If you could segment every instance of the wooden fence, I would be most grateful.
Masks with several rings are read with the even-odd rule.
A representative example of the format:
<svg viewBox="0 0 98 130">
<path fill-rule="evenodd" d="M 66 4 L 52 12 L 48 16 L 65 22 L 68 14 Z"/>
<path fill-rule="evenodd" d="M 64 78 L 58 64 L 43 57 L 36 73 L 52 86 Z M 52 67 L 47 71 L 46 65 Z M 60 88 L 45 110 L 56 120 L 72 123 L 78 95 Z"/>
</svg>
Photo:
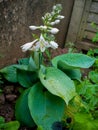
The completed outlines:
<svg viewBox="0 0 98 130">
<path fill-rule="evenodd" d="M 93 42 L 92 44 L 92 39 L 95 35 L 97 31 L 97 30 L 92 27 L 91 24 L 93 21 L 98 27 L 98 0 L 75 0 L 72 14 L 69 28 L 66 40 L 66 42 L 74 42 L 76 46 L 77 47 L 85 50 L 89 50 L 91 48 L 98 48 L 98 43 L 94 44 Z"/>
</svg>

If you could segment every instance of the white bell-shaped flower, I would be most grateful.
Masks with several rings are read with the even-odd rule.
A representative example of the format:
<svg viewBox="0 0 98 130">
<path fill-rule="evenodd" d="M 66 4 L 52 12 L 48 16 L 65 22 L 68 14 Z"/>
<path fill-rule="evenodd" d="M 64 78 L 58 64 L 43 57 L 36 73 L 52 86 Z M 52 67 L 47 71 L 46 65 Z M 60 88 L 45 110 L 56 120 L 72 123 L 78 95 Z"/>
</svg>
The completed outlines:
<svg viewBox="0 0 98 130">
<path fill-rule="evenodd" d="M 61 15 L 57 15 L 59 16 L 57 18 L 61 20 L 62 18 L 63 20 L 65 16 Z"/>
<path fill-rule="evenodd" d="M 21 46 L 23 52 L 25 52 L 31 49 L 34 44 L 39 40 L 37 39 L 33 41 L 25 44 Z"/>
<path fill-rule="evenodd" d="M 50 41 L 50 47 L 54 49 L 57 49 L 58 48 L 58 44 L 56 42 L 52 41 Z"/>
<path fill-rule="evenodd" d="M 35 51 L 41 50 L 39 51 L 44 52 L 46 49 L 47 47 L 48 49 L 49 45 L 48 41 L 46 41 L 42 35 L 42 33 L 39 40 L 36 44 L 35 49 Z"/>
</svg>

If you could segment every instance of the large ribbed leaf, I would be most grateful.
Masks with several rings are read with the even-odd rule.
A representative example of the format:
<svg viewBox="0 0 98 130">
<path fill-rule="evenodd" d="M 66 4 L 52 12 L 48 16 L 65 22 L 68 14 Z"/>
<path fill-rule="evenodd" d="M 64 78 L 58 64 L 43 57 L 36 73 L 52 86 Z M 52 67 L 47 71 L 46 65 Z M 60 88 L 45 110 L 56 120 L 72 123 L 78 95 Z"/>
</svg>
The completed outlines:
<svg viewBox="0 0 98 130">
<path fill-rule="evenodd" d="M 28 94 L 30 90 L 30 88 L 26 90 L 25 90 L 19 98 L 16 103 L 15 109 L 15 113 L 16 119 L 22 123 L 24 125 L 26 125 L 30 127 L 35 126 L 35 124 L 30 114 L 29 108 L 28 105 Z"/>
<path fill-rule="evenodd" d="M 20 85 L 21 85 L 26 88 L 31 87 L 37 80 L 37 73 L 35 72 L 28 71 L 17 69 L 17 79 Z"/>
<path fill-rule="evenodd" d="M 18 63 L 22 65 L 28 65 L 29 63 L 29 58 L 22 58 L 18 60 Z"/>
<path fill-rule="evenodd" d="M 23 65 L 16 64 L 12 65 L 5 67 L 4 68 L 0 70 L 0 72 L 4 77 L 4 78 L 10 82 L 15 82 L 16 84 L 17 80 L 17 69 L 24 70 L 28 70 L 28 66 L 27 65 Z"/>
<path fill-rule="evenodd" d="M 22 65 L 24 64 L 19 65 L 21 64 L 17 64 L 13 66 L 17 69 L 24 70 L 28 70 L 28 65 Z"/>
<path fill-rule="evenodd" d="M 54 67 L 55 65 L 57 68 L 58 64 L 66 68 L 88 68 L 94 64 L 95 60 L 95 58 L 92 58 L 86 55 L 77 53 L 66 53 L 68 54 L 64 54 L 56 57 L 52 59 L 52 63 Z"/>
<path fill-rule="evenodd" d="M 69 76 L 71 79 L 75 79 L 79 81 L 81 81 L 81 75 L 82 77 L 80 69 L 66 69 L 61 67 L 63 66 L 60 66 L 59 69 Z"/>
<path fill-rule="evenodd" d="M 38 84 L 34 85 L 31 89 L 28 96 L 28 103 L 31 115 L 34 120 L 34 121 L 37 125 L 40 130 L 53 130 L 52 128 L 56 122 L 61 121 L 62 121 L 64 115 L 65 109 L 65 103 L 62 99 L 58 97 L 53 95 L 47 91 L 45 89 L 39 82 Z"/>
<path fill-rule="evenodd" d="M 53 67 L 48 67 L 43 71 L 42 67 L 39 73 L 39 76 L 42 83 L 47 90 L 48 88 L 48 91 L 55 95 L 61 97 L 68 105 L 69 100 L 71 100 L 75 95 L 75 87 L 73 82 L 65 73 L 60 70 Z"/>
<path fill-rule="evenodd" d="M 17 72 L 15 66 L 16 65 L 13 65 L 5 67 L 4 68 L 0 70 L 0 72 L 4 77 L 4 78 L 10 82 L 17 82 Z"/>
<path fill-rule="evenodd" d="M 33 71 L 35 71 L 37 68 L 36 64 L 35 63 L 35 62 L 32 57 L 30 57 L 28 66 L 28 70 Z"/>
</svg>

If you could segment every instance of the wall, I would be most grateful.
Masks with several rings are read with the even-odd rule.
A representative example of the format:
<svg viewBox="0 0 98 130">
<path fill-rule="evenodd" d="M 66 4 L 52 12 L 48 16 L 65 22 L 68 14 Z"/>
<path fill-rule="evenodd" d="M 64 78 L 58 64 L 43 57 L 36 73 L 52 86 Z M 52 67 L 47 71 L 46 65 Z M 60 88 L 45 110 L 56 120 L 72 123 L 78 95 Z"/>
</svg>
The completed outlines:
<svg viewBox="0 0 98 130">
<path fill-rule="evenodd" d="M 61 3 L 63 7 L 62 15 L 66 16 L 65 17 L 65 18 L 61 23 L 59 26 L 60 32 L 57 36 L 57 42 L 58 42 L 60 47 L 63 47 L 66 35 L 68 28 L 70 17 L 74 0 L 0 0 L 0 68 L 4 67 L 5 66 L 16 62 L 19 57 L 23 57 L 26 56 L 22 52 L 20 48 L 21 45 L 32 40 L 31 32 L 28 27 L 30 25 L 40 25 L 41 23 L 41 16 L 45 14 L 46 12 L 51 10 L 52 6 L 57 3 Z"/>
</svg>

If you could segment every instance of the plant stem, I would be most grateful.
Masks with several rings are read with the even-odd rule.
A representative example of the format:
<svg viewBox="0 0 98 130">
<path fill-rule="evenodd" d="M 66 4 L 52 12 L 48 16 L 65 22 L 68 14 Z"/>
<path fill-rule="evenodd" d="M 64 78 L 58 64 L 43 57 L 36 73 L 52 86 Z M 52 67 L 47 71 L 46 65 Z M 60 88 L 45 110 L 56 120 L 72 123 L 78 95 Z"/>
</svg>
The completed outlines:
<svg viewBox="0 0 98 130">
<path fill-rule="evenodd" d="M 40 68 L 41 63 L 42 65 L 42 53 L 40 52 L 34 52 L 34 60 L 36 65 L 39 70 Z"/>
</svg>

